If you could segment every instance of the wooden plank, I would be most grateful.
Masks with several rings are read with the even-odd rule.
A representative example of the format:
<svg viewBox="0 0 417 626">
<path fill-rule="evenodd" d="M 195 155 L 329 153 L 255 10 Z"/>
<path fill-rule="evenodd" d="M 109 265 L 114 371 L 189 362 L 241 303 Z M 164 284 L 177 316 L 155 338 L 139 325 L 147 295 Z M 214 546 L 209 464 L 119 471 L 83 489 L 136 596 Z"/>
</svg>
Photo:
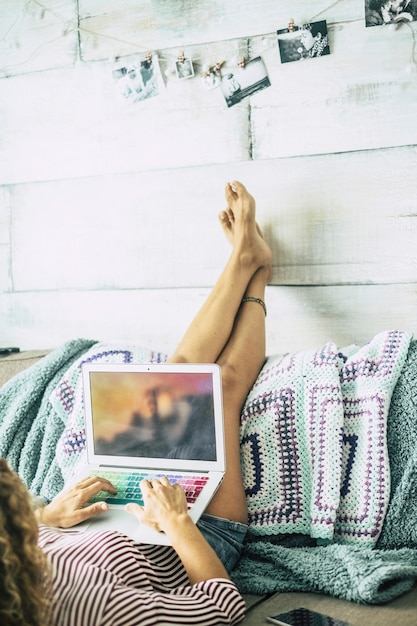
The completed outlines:
<svg viewBox="0 0 417 626">
<path fill-rule="evenodd" d="M 285 28 L 292 16 L 299 24 L 319 16 L 332 22 L 359 20 L 364 24 L 363 0 L 351 0 L 347 2 L 330 3 L 324 0 L 315 1 L 313 11 L 304 0 L 293 0 L 290 8 L 282 3 L 273 3 L 268 0 L 260 0 L 256 2 L 249 0 L 212 0 L 208 3 L 204 0 L 183 0 L 174 2 L 156 3 L 151 0 L 143 0 L 139 4 L 134 0 L 127 0 L 117 3 L 107 0 L 80 0 L 80 33 L 82 44 L 82 60 L 97 60 L 115 56 L 131 55 L 132 52 L 175 48 L 215 41 L 228 40 L 274 32 L 278 28 Z"/>
<path fill-rule="evenodd" d="M 42 2 L 33 2 L 29 0 L 2 0 L 0 7 L 0 78 L 25 73 L 39 71 L 52 68 L 73 65 L 77 59 L 78 49 L 78 16 L 76 0 L 42 0 Z"/>
<path fill-rule="evenodd" d="M 377 333 L 390 328 L 406 330 L 415 334 L 417 330 L 417 283 L 408 285 L 387 285 L 300 287 L 270 287 L 273 295 L 268 292 L 268 352 L 277 353 L 318 347 L 329 340 L 335 341 L 338 346 L 342 347 L 353 343 L 361 345 Z"/>
<path fill-rule="evenodd" d="M 245 102 L 228 110 L 220 90 L 207 91 L 198 77 L 183 82 L 174 77 L 170 97 L 161 90 L 161 95 L 131 105 L 119 95 L 112 73 L 113 65 L 107 62 L 16 77 L 0 82 L 4 125 L 4 135 L 0 149 L 0 185 L 35 180 L 44 180 L 141 170 L 171 168 L 210 163 L 232 162 L 248 158 L 249 149 L 248 104 Z M 234 43 L 230 49 L 238 49 Z"/>
<path fill-rule="evenodd" d="M 405 27 L 397 31 L 381 28 L 364 28 L 359 22 L 329 26 L 331 54 L 320 58 L 281 64 L 275 38 L 270 41 L 266 50 L 261 39 L 251 41 L 251 56 L 263 53 L 272 87 L 259 93 L 251 103 L 251 115 L 254 159 L 372 149 L 391 146 L 412 145 L 417 143 L 417 123 L 415 113 L 415 104 L 417 97 L 417 83 L 413 74 L 407 72 L 412 45 L 412 33 Z M 413 23 L 412 29 L 417 32 L 417 24 Z"/>
<path fill-rule="evenodd" d="M 223 191 L 226 180 L 242 179 L 257 200 L 259 221 L 274 252 L 273 283 L 279 285 L 308 285 L 415 282 L 417 278 L 416 246 L 417 212 L 416 205 L 415 149 L 411 147 L 367 152 L 226 164 L 19 185 L 11 187 L 13 287 L 16 291 L 122 289 L 205 287 L 213 284 L 230 251 L 217 223 L 217 214 L 225 205 Z"/>
<path fill-rule="evenodd" d="M 253 179 L 253 190 L 258 203 L 266 234 L 272 242 L 275 253 L 274 283 L 287 285 L 370 283 L 389 283 L 415 281 L 417 276 L 415 245 L 417 180 L 415 174 L 415 148 L 400 148 L 356 153 L 264 161 Z"/>
<path fill-rule="evenodd" d="M 10 195 L 10 190 L 6 187 L 0 187 L 0 293 L 3 291 L 12 291 L 11 272 L 11 218 Z"/>
<path fill-rule="evenodd" d="M 127 344 L 146 347 L 168 353 L 173 349 L 208 293 L 207 289 L 177 289 L 173 290 L 84 291 L 6 294 L 0 302 L 0 345 L 18 345 L 23 349 L 54 348 L 70 338 L 87 337 L 114 344 Z M 417 283 L 413 285 L 314 287 L 269 287 L 266 300 L 268 305 L 267 328 L 267 354 L 276 354 L 319 347 L 331 339 L 340 347 L 355 343 L 361 345 L 378 332 L 392 327 L 417 333 Z"/>
<path fill-rule="evenodd" d="M 106 289 L 127 289 L 210 285 L 215 280 L 222 243 L 227 254 L 229 249 L 222 235 L 217 220 L 217 213 L 209 199 L 212 180 L 202 181 L 201 176 L 195 176 L 193 170 L 183 171 L 167 170 L 160 174 L 153 172 L 140 176 L 106 177 L 32 186 L 33 195 L 31 201 L 24 187 L 15 190 L 14 199 L 13 233 L 15 290 Z M 213 242 L 218 244 L 217 251 L 213 252 Z M 38 235 L 33 239 L 33 227 Z M 56 218 L 59 205 L 59 219 Z"/>
</svg>

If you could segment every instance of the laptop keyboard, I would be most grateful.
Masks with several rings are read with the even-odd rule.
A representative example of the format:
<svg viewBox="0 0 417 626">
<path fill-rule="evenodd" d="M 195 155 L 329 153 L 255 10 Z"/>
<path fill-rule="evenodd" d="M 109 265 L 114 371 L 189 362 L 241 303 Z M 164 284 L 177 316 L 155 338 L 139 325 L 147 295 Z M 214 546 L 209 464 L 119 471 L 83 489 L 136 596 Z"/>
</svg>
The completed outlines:
<svg viewBox="0 0 417 626">
<path fill-rule="evenodd" d="M 98 492 L 89 502 L 105 501 L 110 505 L 124 505 L 131 502 L 143 505 L 142 493 L 140 487 L 140 482 L 144 479 L 150 480 L 154 478 L 160 479 L 162 476 L 167 476 L 171 483 L 179 483 L 185 492 L 188 508 L 195 502 L 208 480 L 208 476 L 204 475 L 162 474 L 160 473 L 154 474 L 147 472 L 124 472 L 107 470 L 107 471 L 98 470 L 89 474 L 92 476 L 97 475 L 110 481 L 117 491 L 116 495 L 103 491 Z"/>
</svg>

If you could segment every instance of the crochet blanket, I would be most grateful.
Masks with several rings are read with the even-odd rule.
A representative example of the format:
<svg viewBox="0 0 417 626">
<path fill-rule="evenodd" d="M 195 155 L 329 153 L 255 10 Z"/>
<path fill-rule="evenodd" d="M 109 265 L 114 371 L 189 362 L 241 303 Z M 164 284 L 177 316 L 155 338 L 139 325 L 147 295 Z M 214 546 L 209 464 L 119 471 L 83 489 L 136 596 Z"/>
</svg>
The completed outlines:
<svg viewBox="0 0 417 626">
<path fill-rule="evenodd" d="M 293 522 L 286 528 L 289 533 L 283 536 L 278 515 L 255 516 L 252 497 L 264 497 L 262 506 L 268 505 L 265 487 L 267 477 L 276 471 L 276 464 L 271 471 L 269 465 L 279 449 L 263 444 L 263 428 L 255 431 L 250 415 L 262 417 L 262 401 L 267 412 L 277 404 L 268 393 L 267 386 L 274 387 L 274 373 L 288 370 L 290 362 L 311 362 L 313 352 L 269 358 L 246 402 L 242 416 L 242 454 L 251 515 L 251 527 L 243 556 L 233 575 L 242 592 L 255 593 L 284 590 L 308 590 L 327 593 L 358 602 L 384 602 L 407 590 L 417 578 L 416 551 L 411 549 L 379 551 L 363 544 L 357 535 L 346 533 L 355 545 L 317 545 L 318 540 L 304 534 L 299 535 Z M 49 500 L 61 490 L 65 479 L 70 476 L 84 457 L 85 439 L 81 385 L 81 369 L 84 362 L 91 360 L 119 362 L 159 362 L 165 360 L 165 354 L 139 348 L 117 348 L 87 340 L 77 340 L 66 344 L 8 382 L 0 391 L 0 454 L 8 458 L 11 465 L 21 476 L 33 493 Z M 324 371 L 338 372 L 338 377 L 332 375 L 332 383 L 318 385 L 316 395 L 301 394 L 294 406 L 299 410 L 309 406 L 309 400 L 324 398 L 323 391 L 338 379 L 338 385 L 355 388 L 366 379 L 366 372 L 371 369 L 382 386 L 369 391 L 368 400 L 383 408 L 373 412 L 379 424 L 379 438 L 384 438 L 384 422 L 394 379 L 399 372 L 409 338 L 408 334 L 392 331 L 376 338 L 361 350 L 338 351 L 330 344 L 315 354 Z M 307 523 L 313 535 L 328 534 L 328 527 L 334 525 L 334 540 L 339 541 L 340 536 L 336 530 L 343 521 L 333 510 L 337 502 L 337 488 L 330 470 L 343 468 L 338 484 L 348 492 L 350 485 L 360 486 L 360 481 L 345 482 L 350 457 L 342 454 L 334 466 L 328 454 L 322 454 L 329 444 L 309 427 L 307 434 L 299 424 L 299 415 L 296 434 L 302 445 L 298 449 L 297 456 L 312 442 L 323 457 L 323 470 L 317 459 L 312 466 L 314 478 L 309 479 L 308 472 L 301 473 L 304 483 L 293 481 L 302 488 L 299 509 L 308 521 L 306 505 L 319 484 L 325 486 L 322 499 L 316 497 L 311 510 L 320 512 L 321 502 L 331 502 L 330 513 L 332 524 L 325 523 L 316 512 Z M 375 518 L 374 511 L 386 506 L 386 450 L 377 460 L 380 470 L 376 475 L 384 477 L 383 497 L 376 500 L 385 502 L 383 507 L 368 506 L 365 525 Z M 333 393 L 320 404 L 324 412 L 316 408 L 314 413 L 322 417 L 332 416 L 332 422 L 339 423 L 340 419 L 329 407 L 341 405 L 340 397 Z M 394 512 L 391 519 L 398 519 L 398 510 L 407 511 L 407 498 L 413 493 L 405 490 L 405 502 L 401 498 L 402 483 L 399 476 L 396 484 Z M 261 463 L 257 464 L 254 450 L 244 438 L 256 433 Z M 385 547 L 391 547 L 390 531 L 384 535 Z M 331 441 L 331 449 L 338 449 L 334 441 L 340 441 L 341 431 L 334 430 L 340 438 Z M 358 426 L 353 427 L 358 440 L 364 435 Z M 268 520 L 267 533 L 257 519 Z M 280 454 L 280 468 L 289 461 Z M 417 514 L 409 522 L 417 528 Z M 408 474 L 416 473 L 417 459 Z M 259 492 L 251 494 L 250 490 L 256 483 Z M 306 370 L 300 368 L 301 376 L 307 381 Z M 370 472 L 372 489 L 377 478 Z M 296 494 L 287 488 L 279 493 Z M 394 442 L 390 448 L 394 457 L 396 447 Z M 287 477 L 283 483 L 286 487 L 291 483 Z M 351 467 L 364 468 L 362 462 Z M 334 499 L 323 498 L 326 492 Z M 277 425 L 276 410 L 272 418 Z M 368 407 L 363 413 L 372 413 Z"/>
<path fill-rule="evenodd" d="M 242 413 L 241 440 L 242 468 L 248 503 L 250 528 L 253 533 L 264 535 L 273 534 L 298 533 L 329 541 L 361 543 L 373 548 L 381 531 L 390 496 L 390 478 L 388 452 L 386 442 L 386 423 L 391 397 L 406 358 L 411 336 L 406 332 L 388 331 L 378 335 L 362 348 L 354 347 L 341 351 L 331 342 L 322 348 L 268 359 L 248 397 Z"/>
</svg>

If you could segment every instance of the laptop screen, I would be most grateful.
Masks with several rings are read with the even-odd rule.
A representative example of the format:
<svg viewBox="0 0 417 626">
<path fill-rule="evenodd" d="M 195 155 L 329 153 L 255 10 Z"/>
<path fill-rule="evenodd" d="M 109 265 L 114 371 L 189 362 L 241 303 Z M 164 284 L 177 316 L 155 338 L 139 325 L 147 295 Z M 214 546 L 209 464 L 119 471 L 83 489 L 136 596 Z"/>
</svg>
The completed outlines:
<svg viewBox="0 0 417 626">
<path fill-rule="evenodd" d="M 125 460 L 138 466 L 161 467 L 188 467 L 188 462 L 193 466 L 200 463 L 216 464 L 222 454 L 222 428 L 217 432 L 222 422 L 216 414 L 221 412 L 221 392 L 218 388 L 217 366 L 210 366 L 208 371 L 201 366 L 178 365 L 136 366 L 128 364 L 125 365 L 87 366 L 84 379 L 86 407 L 87 443 L 93 457 L 101 462 L 108 458 L 122 466 Z"/>
</svg>

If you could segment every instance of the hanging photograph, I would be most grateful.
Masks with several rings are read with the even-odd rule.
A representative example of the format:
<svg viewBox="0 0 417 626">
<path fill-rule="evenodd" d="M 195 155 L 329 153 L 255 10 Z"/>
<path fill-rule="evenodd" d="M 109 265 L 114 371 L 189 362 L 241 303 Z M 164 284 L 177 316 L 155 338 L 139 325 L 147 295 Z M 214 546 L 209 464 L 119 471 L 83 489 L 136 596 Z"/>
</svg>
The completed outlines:
<svg viewBox="0 0 417 626">
<path fill-rule="evenodd" d="M 410 22 L 417 19 L 417 0 L 395 0 L 391 1 L 375 0 L 365 0 L 365 18 L 367 27 L 388 24 L 397 24 L 403 22 Z"/>
<path fill-rule="evenodd" d="M 293 26 L 290 28 L 282 29 L 277 31 L 278 46 L 282 63 L 298 61 L 330 54 L 328 38 L 327 23 L 325 19 L 320 21 L 304 24 L 301 26 Z"/>
<path fill-rule="evenodd" d="M 257 57 L 245 63 L 245 67 L 237 66 L 230 70 L 225 69 L 221 79 L 221 88 L 226 101 L 227 106 L 230 107 L 240 102 L 245 98 L 253 95 L 271 85 L 270 81 L 268 77 L 265 65 L 261 57 Z"/>
<path fill-rule="evenodd" d="M 204 86 L 207 90 L 211 90 L 220 86 L 221 82 L 221 68 L 224 62 L 225 61 L 221 61 L 211 66 L 201 74 Z"/>
<path fill-rule="evenodd" d="M 194 71 L 192 62 L 190 58 L 185 58 L 181 60 L 177 60 L 175 64 L 177 77 L 180 79 L 186 79 L 190 78 L 194 76 Z"/>
<path fill-rule="evenodd" d="M 157 57 L 153 56 L 141 61 L 134 62 L 128 65 L 121 65 L 113 69 L 113 77 L 117 82 L 117 87 L 121 96 L 130 103 L 140 102 L 159 95 L 163 89 L 164 85 L 161 74 Z"/>
</svg>

